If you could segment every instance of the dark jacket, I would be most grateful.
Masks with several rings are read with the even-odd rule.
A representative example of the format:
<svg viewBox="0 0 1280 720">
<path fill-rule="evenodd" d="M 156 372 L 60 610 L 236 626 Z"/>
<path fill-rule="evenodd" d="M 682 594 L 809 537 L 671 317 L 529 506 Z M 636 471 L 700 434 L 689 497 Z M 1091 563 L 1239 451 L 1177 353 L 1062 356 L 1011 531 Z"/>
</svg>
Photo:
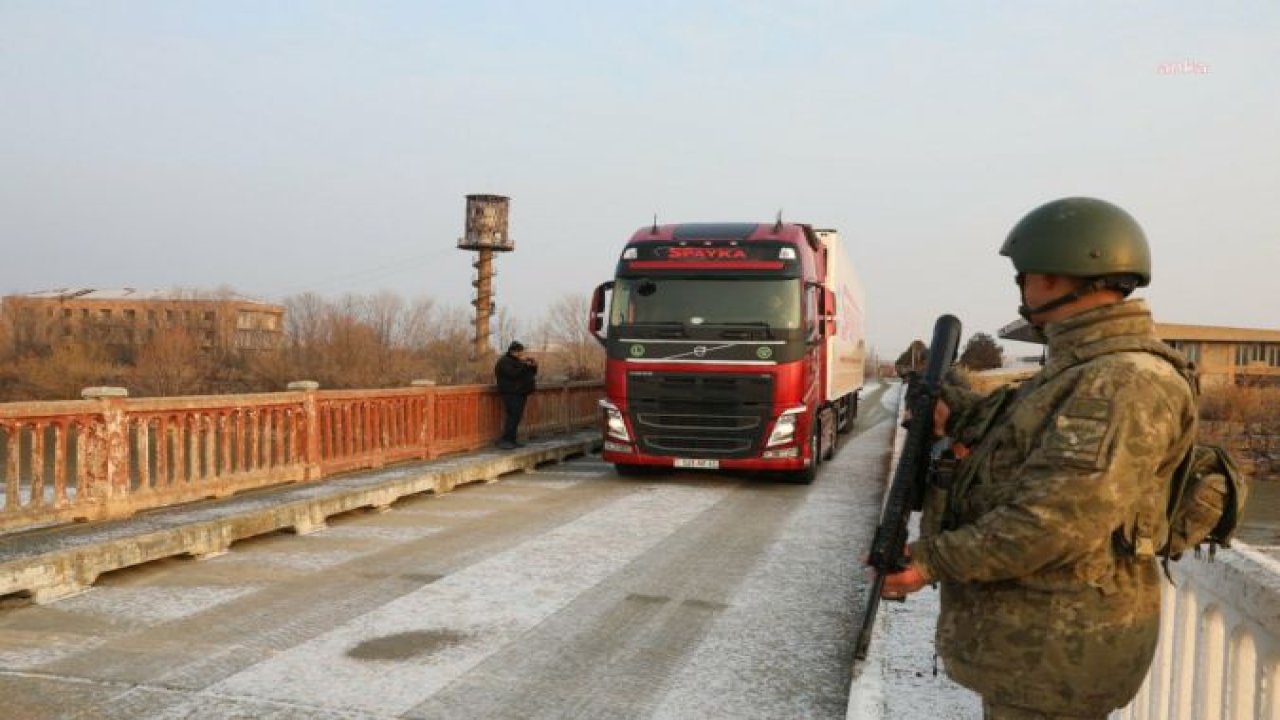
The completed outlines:
<svg viewBox="0 0 1280 720">
<path fill-rule="evenodd" d="M 494 372 L 499 393 L 504 394 L 527 395 L 534 391 L 537 368 L 535 364 L 520 359 L 510 354 L 504 354 L 495 365 Z"/>
</svg>

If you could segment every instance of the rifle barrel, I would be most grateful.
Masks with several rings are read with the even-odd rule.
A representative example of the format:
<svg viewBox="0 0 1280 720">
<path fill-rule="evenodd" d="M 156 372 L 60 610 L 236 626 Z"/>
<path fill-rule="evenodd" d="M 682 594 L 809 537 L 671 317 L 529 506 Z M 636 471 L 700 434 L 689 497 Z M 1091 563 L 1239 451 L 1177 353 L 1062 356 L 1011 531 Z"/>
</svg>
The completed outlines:
<svg viewBox="0 0 1280 720">
<path fill-rule="evenodd" d="M 908 423 L 907 436 L 897 463 L 868 556 L 868 563 L 875 571 L 855 648 L 855 660 L 865 659 L 878 609 L 885 576 L 902 570 L 906 565 L 904 554 L 908 533 L 908 523 L 911 512 L 919 508 L 924 491 L 923 482 L 933 440 L 933 408 L 940 394 L 943 376 L 956 357 L 961 329 L 960 321 L 952 315 L 942 315 L 936 321 L 926 369 L 918 381 L 920 385 L 909 401 L 911 417 Z"/>
</svg>

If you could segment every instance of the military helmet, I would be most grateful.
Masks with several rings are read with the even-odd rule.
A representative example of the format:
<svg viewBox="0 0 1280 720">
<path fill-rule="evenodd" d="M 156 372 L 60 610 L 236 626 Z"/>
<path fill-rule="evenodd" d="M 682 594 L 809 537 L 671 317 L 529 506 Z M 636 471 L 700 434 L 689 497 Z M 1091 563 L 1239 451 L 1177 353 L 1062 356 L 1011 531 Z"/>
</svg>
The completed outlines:
<svg viewBox="0 0 1280 720">
<path fill-rule="evenodd" d="M 1038 273 L 1092 278 L 1097 277 L 1125 278 L 1129 289 L 1148 285 L 1151 278 L 1150 252 L 1144 232 L 1134 218 L 1117 206 L 1099 199 L 1084 197 L 1071 197 L 1053 201 L 1036 208 L 1020 220 L 1010 232 L 999 253 L 1011 258 L 1018 273 Z"/>
</svg>

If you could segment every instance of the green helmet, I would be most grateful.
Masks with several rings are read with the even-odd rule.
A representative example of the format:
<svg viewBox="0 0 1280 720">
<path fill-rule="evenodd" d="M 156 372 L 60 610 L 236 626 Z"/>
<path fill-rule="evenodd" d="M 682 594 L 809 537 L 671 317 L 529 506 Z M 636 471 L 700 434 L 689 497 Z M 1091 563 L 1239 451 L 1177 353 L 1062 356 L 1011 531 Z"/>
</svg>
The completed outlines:
<svg viewBox="0 0 1280 720">
<path fill-rule="evenodd" d="M 1084 197 L 1071 197 L 1053 201 L 1036 208 L 1020 220 L 1010 232 L 999 253 L 1011 258 L 1018 273 L 1038 273 L 1092 278 L 1099 277 L 1114 278 L 1124 290 L 1148 285 L 1151 278 L 1150 252 L 1144 232 L 1134 218 L 1122 209 L 1103 200 Z"/>
</svg>

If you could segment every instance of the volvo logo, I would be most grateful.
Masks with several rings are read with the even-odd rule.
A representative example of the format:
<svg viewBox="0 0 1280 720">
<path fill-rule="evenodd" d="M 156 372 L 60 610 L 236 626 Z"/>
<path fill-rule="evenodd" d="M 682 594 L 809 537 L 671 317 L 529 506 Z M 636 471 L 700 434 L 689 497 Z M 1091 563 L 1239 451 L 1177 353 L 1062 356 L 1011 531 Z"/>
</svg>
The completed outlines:
<svg viewBox="0 0 1280 720">
<path fill-rule="evenodd" d="M 694 348 L 693 353 L 696 357 L 701 358 L 705 356 L 707 352 L 706 346 L 699 345 Z"/>
<path fill-rule="evenodd" d="M 640 344 L 634 344 L 630 346 L 629 351 L 630 355 L 637 358 L 642 357 L 645 353 L 645 347 Z"/>
</svg>

